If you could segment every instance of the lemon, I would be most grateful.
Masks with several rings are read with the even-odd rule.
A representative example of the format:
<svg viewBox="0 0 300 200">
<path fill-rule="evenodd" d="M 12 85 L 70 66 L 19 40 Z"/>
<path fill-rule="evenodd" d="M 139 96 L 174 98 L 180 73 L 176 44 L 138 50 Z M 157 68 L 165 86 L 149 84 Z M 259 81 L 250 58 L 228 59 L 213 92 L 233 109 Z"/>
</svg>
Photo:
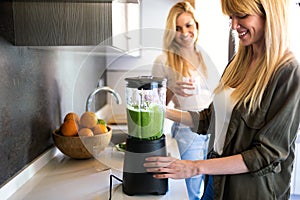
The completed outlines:
<svg viewBox="0 0 300 200">
<path fill-rule="evenodd" d="M 93 131 L 94 135 L 101 134 L 108 132 L 108 130 L 106 126 L 107 125 L 102 124 L 98 124 L 93 127 Z"/>
</svg>

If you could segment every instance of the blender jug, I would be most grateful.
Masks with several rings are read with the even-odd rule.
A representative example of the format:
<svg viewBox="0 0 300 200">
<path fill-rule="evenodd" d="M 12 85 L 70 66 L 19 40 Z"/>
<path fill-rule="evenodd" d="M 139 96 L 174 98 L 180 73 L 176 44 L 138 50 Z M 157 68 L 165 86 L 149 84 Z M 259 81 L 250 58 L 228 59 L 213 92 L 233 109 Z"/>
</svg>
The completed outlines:
<svg viewBox="0 0 300 200">
<path fill-rule="evenodd" d="M 128 134 L 133 137 L 141 139 L 145 139 L 149 140 L 158 139 L 162 136 L 163 132 L 164 118 L 165 107 L 166 97 L 166 80 L 162 78 L 147 76 L 142 76 L 140 77 L 130 78 L 126 78 L 127 83 L 126 88 L 126 105 L 128 128 Z"/>
<path fill-rule="evenodd" d="M 128 134 L 126 142 L 126 149 L 124 158 L 123 173 L 123 192 L 129 195 L 142 194 L 147 194 L 164 195 L 168 190 L 168 179 L 157 179 L 153 178 L 152 174 L 147 172 L 143 166 L 146 157 L 155 156 L 167 156 L 166 147 L 165 136 L 163 133 L 164 119 L 166 96 L 166 80 L 162 78 L 147 76 L 142 76 L 140 77 L 126 78 L 126 108 L 127 112 Z"/>
</svg>

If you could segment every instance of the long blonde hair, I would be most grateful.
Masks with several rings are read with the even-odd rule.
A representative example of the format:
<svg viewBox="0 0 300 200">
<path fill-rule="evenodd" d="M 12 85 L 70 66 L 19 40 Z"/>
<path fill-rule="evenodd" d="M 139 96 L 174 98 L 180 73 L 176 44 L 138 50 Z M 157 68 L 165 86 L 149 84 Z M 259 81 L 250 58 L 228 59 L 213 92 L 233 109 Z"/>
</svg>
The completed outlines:
<svg viewBox="0 0 300 200">
<path fill-rule="evenodd" d="M 288 28 L 288 7 L 289 5 L 288 0 L 249 0 L 245 1 L 241 0 L 221 0 L 223 13 L 229 16 L 236 13 L 265 16 L 265 31 L 264 36 L 265 50 L 259 61 L 255 67 L 255 69 L 250 78 L 245 78 L 250 63 L 253 55 L 253 51 L 252 46 L 245 46 L 239 45 L 239 47 L 236 55 L 225 70 L 218 86 L 215 91 L 216 93 L 225 87 L 235 87 L 232 97 L 238 106 L 247 106 L 249 103 L 248 111 L 249 113 L 259 108 L 263 97 L 264 92 L 268 84 L 280 67 L 286 62 L 290 62 L 293 57 L 292 53 L 288 49 L 289 45 Z"/>
<path fill-rule="evenodd" d="M 197 31 L 196 40 L 194 44 L 194 48 L 196 51 L 196 44 L 198 40 L 199 30 L 199 23 L 197 19 L 196 18 L 195 11 L 194 9 L 189 2 L 177 2 L 170 10 L 167 19 L 165 33 L 164 31 L 163 50 L 166 52 L 167 56 L 167 65 L 172 68 L 177 72 L 177 75 L 189 76 L 191 75 L 187 67 L 184 66 L 192 65 L 190 63 L 190 62 L 183 58 L 180 54 L 180 45 L 175 41 L 176 27 L 176 21 L 179 15 L 180 15 L 185 12 L 190 13 L 192 16 L 196 24 Z M 206 76 L 206 66 L 203 60 L 202 56 L 200 52 L 197 52 L 201 66 L 205 76 Z"/>
</svg>

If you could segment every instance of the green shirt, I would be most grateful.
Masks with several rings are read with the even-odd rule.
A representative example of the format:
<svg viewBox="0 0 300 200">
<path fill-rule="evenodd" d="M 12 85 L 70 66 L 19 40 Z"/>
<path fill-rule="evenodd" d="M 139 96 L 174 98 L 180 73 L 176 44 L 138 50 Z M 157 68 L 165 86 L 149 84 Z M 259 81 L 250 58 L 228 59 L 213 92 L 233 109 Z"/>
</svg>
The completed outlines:
<svg viewBox="0 0 300 200">
<path fill-rule="evenodd" d="M 293 169 L 293 164 L 295 156 L 295 142 L 300 120 L 300 70 L 298 62 L 294 61 L 281 68 L 269 84 L 264 94 L 261 104 L 261 108 L 250 114 L 247 113 L 247 108 L 234 106 L 229 124 L 224 144 L 224 148 L 221 157 L 241 154 L 246 165 L 249 171 L 248 173 L 232 175 L 214 175 L 214 199 L 219 200 L 273 200 L 277 199 L 288 200 L 290 195 L 290 191 L 291 173 Z M 213 103 L 209 108 L 200 112 L 190 112 L 193 118 L 194 124 L 194 131 L 200 134 L 211 134 L 211 138 L 209 150 L 212 150 L 214 137 L 214 118 Z"/>
</svg>

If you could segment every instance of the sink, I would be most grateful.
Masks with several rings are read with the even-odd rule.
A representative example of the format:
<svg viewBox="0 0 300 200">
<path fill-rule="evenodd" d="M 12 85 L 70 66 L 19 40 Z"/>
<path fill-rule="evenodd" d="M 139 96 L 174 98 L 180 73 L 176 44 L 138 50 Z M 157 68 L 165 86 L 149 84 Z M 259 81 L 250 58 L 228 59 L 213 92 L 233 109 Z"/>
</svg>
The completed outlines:
<svg viewBox="0 0 300 200">
<path fill-rule="evenodd" d="M 125 142 L 128 136 L 128 134 L 122 131 L 116 130 L 118 131 L 114 131 L 114 129 L 112 133 L 111 143 L 113 143 L 115 145 L 120 143 Z"/>
</svg>

